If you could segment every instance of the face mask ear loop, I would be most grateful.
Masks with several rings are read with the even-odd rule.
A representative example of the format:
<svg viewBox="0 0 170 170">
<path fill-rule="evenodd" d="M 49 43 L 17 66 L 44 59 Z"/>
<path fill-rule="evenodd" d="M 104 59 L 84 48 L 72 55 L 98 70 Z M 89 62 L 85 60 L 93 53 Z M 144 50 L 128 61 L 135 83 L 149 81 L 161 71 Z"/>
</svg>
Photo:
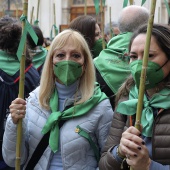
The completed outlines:
<svg viewBox="0 0 170 170">
<path fill-rule="evenodd" d="M 169 59 L 157 70 L 156 71 L 156 72 L 160 70 L 162 68 L 168 63 Z"/>
<path fill-rule="evenodd" d="M 86 65 L 84 63 L 81 65 L 77 67 L 79 68 L 83 66 L 85 66 L 86 69 Z"/>
</svg>

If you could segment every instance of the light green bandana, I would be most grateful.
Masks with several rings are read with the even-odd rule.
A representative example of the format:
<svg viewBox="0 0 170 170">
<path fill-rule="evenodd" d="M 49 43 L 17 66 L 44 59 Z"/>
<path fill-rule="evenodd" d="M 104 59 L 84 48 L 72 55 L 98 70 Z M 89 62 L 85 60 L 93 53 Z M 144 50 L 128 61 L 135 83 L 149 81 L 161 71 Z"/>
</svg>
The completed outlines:
<svg viewBox="0 0 170 170">
<path fill-rule="evenodd" d="M 4 51 L 0 50 L 0 69 L 2 70 L 9 75 L 12 76 L 20 69 L 20 63 L 16 55 L 14 54 L 10 54 Z"/>
<path fill-rule="evenodd" d="M 154 94 L 150 100 L 147 99 L 146 95 L 144 95 L 144 99 L 143 104 L 144 104 L 141 118 L 141 123 L 143 128 L 142 130 L 142 134 L 147 137 L 151 137 L 152 135 L 152 128 L 154 119 L 153 112 L 153 108 L 160 109 L 158 108 L 166 109 L 170 109 L 170 89 L 166 89 L 168 88 L 162 90 L 158 93 Z M 132 87 L 129 94 L 129 100 L 119 103 L 116 111 L 119 113 L 126 115 L 133 115 L 136 113 L 138 100 L 138 90 L 136 86 L 134 87 Z"/>
<path fill-rule="evenodd" d="M 124 34 L 120 34 L 112 38 L 109 42 L 107 46 L 107 49 L 102 50 L 102 51 L 98 57 L 94 59 L 94 63 L 97 69 L 100 73 L 102 77 L 105 81 L 111 90 L 115 93 L 116 93 L 118 89 L 121 85 L 126 79 L 130 74 L 129 61 L 129 57 L 124 55 L 128 53 L 128 49 L 129 43 L 132 33 L 122 33 Z"/>
<path fill-rule="evenodd" d="M 45 134 L 49 131 L 50 131 L 49 145 L 53 152 L 57 152 L 58 151 L 59 139 L 59 121 L 62 120 L 66 120 L 70 119 L 74 117 L 78 117 L 83 115 L 86 114 L 99 103 L 103 100 L 107 98 L 107 96 L 103 93 L 101 91 L 99 86 L 96 86 L 94 94 L 89 100 L 81 104 L 79 104 L 61 112 L 59 111 L 58 110 L 58 96 L 56 88 L 55 91 L 50 99 L 50 107 L 52 111 L 52 112 L 43 128 L 42 133 Z"/>
<path fill-rule="evenodd" d="M 32 60 L 33 64 L 36 69 L 40 67 L 45 61 L 47 54 L 47 50 L 45 48 L 41 47 L 40 46 L 41 52 L 38 52 L 38 53 L 34 55 Z"/>
</svg>

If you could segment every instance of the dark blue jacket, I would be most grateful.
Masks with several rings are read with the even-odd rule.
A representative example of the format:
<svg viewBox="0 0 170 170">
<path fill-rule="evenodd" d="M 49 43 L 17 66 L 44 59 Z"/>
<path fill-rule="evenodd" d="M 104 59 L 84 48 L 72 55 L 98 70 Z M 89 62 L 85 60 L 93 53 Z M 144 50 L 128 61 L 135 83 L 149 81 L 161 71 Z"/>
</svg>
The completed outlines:
<svg viewBox="0 0 170 170">
<path fill-rule="evenodd" d="M 13 76 L 9 76 L 7 73 L 0 69 L 0 151 L 1 149 L 2 147 L 2 141 L 5 125 L 6 120 L 8 115 L 9 115 L 9 106 L 14 99 L 18 97 L 19 89 L 19 81 L 20 77 L 19 76 L 20 72 L 18 70 Z M 38 71 L 34 68 L 32 64 L 28 66 L 27 66 L 25 70 L 25 85 L 24 96 L 25 98 L 29 96 L 29 93 L 35 89 L 39 84 L 40 78 Z M 3 159 L 2 156 L 2 152 L 1 150 L 0 152 L 0 161 L 4 160 Z"/>
</svg>

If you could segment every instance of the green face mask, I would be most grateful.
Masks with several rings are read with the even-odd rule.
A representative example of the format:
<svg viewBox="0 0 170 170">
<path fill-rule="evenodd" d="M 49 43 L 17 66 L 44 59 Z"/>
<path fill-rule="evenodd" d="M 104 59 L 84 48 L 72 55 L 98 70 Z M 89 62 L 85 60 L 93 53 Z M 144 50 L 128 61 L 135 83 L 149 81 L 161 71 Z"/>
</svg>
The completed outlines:
<svg viewBox="0 0 170 170">
<path fill-rule="evenodd" d="M 103 40 L 101 37 L 99 40 L 95 41 L 95 42 L 94 46 L 92 50 L 93 58 L 98 57 L 100 53 L 103 49 L 102 42 L 103 44 Z M 106 43 L 105 44 L 106 46 Z"/>
<path fill-rule="evenodd" d="M 82 73 L 82 65 L 81 65 L 78 63 L 73 61 L 67 60 L 69 61 L 64 61 L 58 62 L 58 63 L 54 65 L 54 73 L 59 80 L 65 85 L 68 86 L 72 84 L 80 78 Z"/>
<path fill-rule="evenodd" d="M 166 63 L 165 63 L 161 68 L 158 64 L 151 61 L 148 61 L 148 64 L 146 73 L 146 77 L 145 88 L 146 90 L 149 89 L 153 88 L 160 82 L 164 79 L 164 74 L 162 68 Z M 139 88 L 141 72 L 142 68 L 142 60 L 138 60 L 131 62 L 130 65 L 131 72 L 137 87 L 138 88 Z"/>
</svg>

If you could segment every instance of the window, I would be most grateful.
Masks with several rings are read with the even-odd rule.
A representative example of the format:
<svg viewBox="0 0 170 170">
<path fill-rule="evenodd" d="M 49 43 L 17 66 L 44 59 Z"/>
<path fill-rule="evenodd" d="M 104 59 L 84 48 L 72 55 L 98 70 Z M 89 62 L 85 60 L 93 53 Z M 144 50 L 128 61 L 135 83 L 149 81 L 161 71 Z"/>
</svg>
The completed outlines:
<svg viewBox="0 0 170 170">
<path fill-rule="evenodd" d="M 85 0 L 73 0 L 72 6 L 73 5 L 84 5 L 85 4 Z M 94 5 L 94 4 L 93 0 L 87 0 L 87 5 Z"/>
<path fill-rule="evenodd" d="M 7 15 L 14 17 L 17 17 L 22 15 L 22 11 L 23 5 L 22 0 L 0 0 L 0 9 L 2 9 L 2 11 L 0 11 L 0 16 Z"/>
</svg>

